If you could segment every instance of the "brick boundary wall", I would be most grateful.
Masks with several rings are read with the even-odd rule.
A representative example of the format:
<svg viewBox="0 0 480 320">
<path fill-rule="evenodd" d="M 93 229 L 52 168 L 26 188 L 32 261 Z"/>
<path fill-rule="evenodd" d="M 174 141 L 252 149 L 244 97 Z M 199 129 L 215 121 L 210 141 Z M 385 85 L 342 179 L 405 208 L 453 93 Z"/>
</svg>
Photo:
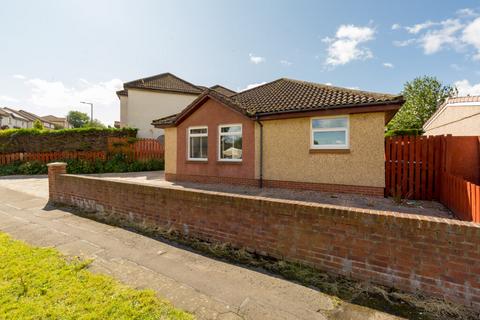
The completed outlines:
<svg viewBox="0 0 480 320">
<path fill-rule="evenodd" d="M 169 188 L 81 176 L 63 174 L 64 168 L 58 164 L 49 167 L 50 202 L 71 205 L 108 217 L 127 220 L 137 225 L 168 230 L 174 229 L 188 236 L 210 241 L 227 243 L 266 255 L 310 265 L 322 270 L 360 280 L 368 281 L 410 292 L 418 292 L 432 296 L 441 297 L 480 310 L 480 224 L 447 219 L 334 206 L 196 190 Z"/>
<path fill-rule="evenodd" d="M 292 181 L 270 180 L 263 180 L 264 187 L 277 188 L 297 189 L 302 190 L 311 190 L 325 192 L 348 193 L 384 197 L 384 187 L 355 186 L 351 185 L 330 184 Z M 259 186 L 259 179 L 225 177 L 177 174 L 165 173 L 165 179 L 168 181 L 183 181 L 214 184 L 219 183 L 253 186 Z"/>
</svg>

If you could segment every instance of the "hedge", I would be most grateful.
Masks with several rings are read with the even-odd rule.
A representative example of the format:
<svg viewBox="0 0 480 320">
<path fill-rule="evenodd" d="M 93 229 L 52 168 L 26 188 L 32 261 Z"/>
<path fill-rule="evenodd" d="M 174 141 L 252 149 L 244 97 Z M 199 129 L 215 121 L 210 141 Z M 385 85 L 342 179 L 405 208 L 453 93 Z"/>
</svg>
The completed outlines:
<svg viewBox="0 0 480 320">
<path fill-rule="evenodd" d="M 136 137 L 137 129 L 131 128 L 124 128 L 120 129 L 112 128 L 78 128 L 74 129 L 49 130 L 27 129 L 11 129 L 0 131 L 0 153 L 29 152 L 77 151 L 92 151 L 107 150 L 107 143 L 108 137 Z"/>
<path fill-rule="evenodd" d="M 134 172 L 164 170 L 164 162 L 161 160 L 137 161 L 129 161 L 124 154 L 117 154 L 112 159 L 106 160 L 99 160 L 91 161 L 76 159 L 59 160 L 67 163 L 67 173 L 76 174 L 109 173 Z M 0 166 L 0 176 L 13 175 L 26 175 L 45 174 L 48 172 L 47 165 L 37 161 L 25 162 L 18 161 L 7 165 Z"/>
</svg>

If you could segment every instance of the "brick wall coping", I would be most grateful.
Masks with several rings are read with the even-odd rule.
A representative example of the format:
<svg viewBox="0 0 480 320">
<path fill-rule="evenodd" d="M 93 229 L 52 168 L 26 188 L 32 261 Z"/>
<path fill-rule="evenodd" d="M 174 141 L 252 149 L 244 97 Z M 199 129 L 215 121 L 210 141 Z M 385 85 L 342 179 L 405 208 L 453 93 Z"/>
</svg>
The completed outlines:
<svg viewBox="0 0 480 320">
<path fill-rule="evenodd" d="M 49 163 L 48 162 L 47 167 L 64 166 L 67 166 L 67 163 L 63 162 L 51 162 L 53 163 Z"/>
<path fill-rule="evenodd" d="M 378 221 L 383 219 L 385 223 L 395 223 L 395 221 L 412 224 L 417 224 L 416 229 L 424 229 L 424 228 L 440 230 L 449 229 L 450 232 L 459 233 L 464 232 L 464 227 L 473 228 L 480 235 L 480 224 L 471 222 L 453 219 L 413 214 L 396 212 L 377 210 L 373 210 L 335 205 L 295 200 L 279 199 L 267 197 L 246 195 L 242 195 L 231 193 L 189 188 L 178 188 L 166 186 L 160 186 L 132 181 L 121 181 L 114 179 L 85 176 L 86 175 L 61 174 L 61 176 L 71 177 L 81 179 L 87 179 L 129 185 L 135 185 L 142 189 L 143 193 L 149 190 L 162 189 L 178 192 L 203 194 L 220 198 L 225 201 L 241 203 L 242 200 L 250 200 L 259 201 L 261 207 L 268 207 L 270 203 L 278 208 L 279 203 L 287 207 L 294 206 L 296 210 L 290 211 L 281 211 L 286 215 L 295 215 L 296 211 L 301 209 L 301 207 L 309 207 L 318 208 L 320 213 L 326 211 L 322 209 L 332 209 L 326 212 L 339 216 L 339 210 L 342 215 L 351 217 L 357 215 L 359 219 L 360 216 L 367 215 L 373 219 Z"/>
</svg>

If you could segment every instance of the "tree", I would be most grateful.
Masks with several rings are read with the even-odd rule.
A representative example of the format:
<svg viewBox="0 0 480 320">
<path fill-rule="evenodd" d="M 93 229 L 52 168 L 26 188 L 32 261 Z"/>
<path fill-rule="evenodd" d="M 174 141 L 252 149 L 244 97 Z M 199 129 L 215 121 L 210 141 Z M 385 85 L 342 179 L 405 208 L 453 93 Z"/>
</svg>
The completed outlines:
<svg viewBox="0 0 480 320">
<path fill-rule="evenodd" d="M 43 130 L 44 128 L 43 124 L 42 123 L 39 119 L 36 119 L 33 123 L 33 128 L 39 130 Z"/>
<path fill-rule="evenodd" d="M 411 81 L 406 83 L 402 93 L 405 99 L 405 103 L 399 111 L 387 126 L 388 130 L 398 130 L 421 129 L 423 125 L 433 114 L 441 103 L 447 98 L 457 94 L 457 88 L 447 85 L 443 85 L 436 77 L 424 76 L 422 77 L 418 77 Z"/>
<path fill-rule="evenodd" d="M 99 121 L 101 120 L 95 119 L 93 120 L 95 121 L 87 123 L 85 126 L 85 127 L 98 128 L 106 128 L 106 126 L 101 122 Z"/>
<path fill-rule="evenodd" d="M 90 121 L 90 120 L 89 116 L 85 113 L 78 111 L 73 111 L 73 110 L 68 113 L 67 117 L 68 121 L 74 128 L 78 128 L 85 127 Z"/>
</svg>

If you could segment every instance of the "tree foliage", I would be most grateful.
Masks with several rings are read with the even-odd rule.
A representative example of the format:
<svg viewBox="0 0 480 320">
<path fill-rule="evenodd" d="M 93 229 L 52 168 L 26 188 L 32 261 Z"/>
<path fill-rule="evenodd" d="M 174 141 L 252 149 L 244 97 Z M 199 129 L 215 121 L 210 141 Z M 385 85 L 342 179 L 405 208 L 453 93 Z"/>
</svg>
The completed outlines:
<svg viewBox="0 0 480 320">
<path fill-rule="evenodd" d="M 79 111 L 75 111 L 73 110 L 68 113 L 67 118 L 69 122 L 73 127 L 74 128 L 79 128 L 86 127 L 90 121 L 90 120 L 89 116 L 85 113 Z"/>
<path fill-rule="evenodd" d="M 39 119 L 36 119 L 33 123 L 33 128 L 39 130 L 43 130 L 44 128 L 43 124 L 42 123 Z"/>
<path fill-rule="evenodd" d="M 431 117 L 441 103 L 447 98 L 457 94 L 457 89 L 449 85 L 443 85 L 436 77 L 424 76 L 422 77 L 418 77 L 411 81 L 406 83 L 402 93 L 406 101 L 403 106 L 387 126 L 389 130 L 397 130 L 422 129 L 423 124 Z"/>
</svg>

